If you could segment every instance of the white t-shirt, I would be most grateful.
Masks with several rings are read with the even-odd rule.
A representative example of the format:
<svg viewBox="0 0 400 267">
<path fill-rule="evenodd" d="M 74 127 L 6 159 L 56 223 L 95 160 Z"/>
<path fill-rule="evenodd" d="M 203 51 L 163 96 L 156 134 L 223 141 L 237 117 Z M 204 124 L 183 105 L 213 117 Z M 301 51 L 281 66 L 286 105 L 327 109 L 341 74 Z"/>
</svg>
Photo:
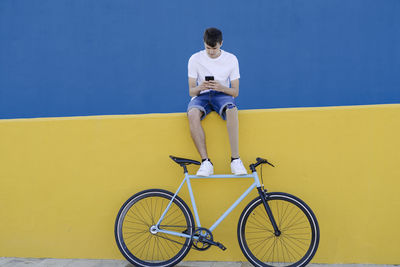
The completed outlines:
<svg viewBox="0 0 400 267">
<path fill-rule="evenodd" d="M 223 50 L 218 58 L 210 58 L 205 50 L 196 53 L 191 56 L 188 63 L 188 77 L 197 79 L 197 84 L 201 84 L 205 80 L 205 76 L 214 76 L 214 80 L 219 81 L 223 85 L 230 88 L 230 82 L 240 78 L 239 67 L 238 61 L 235 55 L 232 54 Z M 208 92 L 210 90 L 206 90 L 201 92 L 202 93 Z"/>
</svg>

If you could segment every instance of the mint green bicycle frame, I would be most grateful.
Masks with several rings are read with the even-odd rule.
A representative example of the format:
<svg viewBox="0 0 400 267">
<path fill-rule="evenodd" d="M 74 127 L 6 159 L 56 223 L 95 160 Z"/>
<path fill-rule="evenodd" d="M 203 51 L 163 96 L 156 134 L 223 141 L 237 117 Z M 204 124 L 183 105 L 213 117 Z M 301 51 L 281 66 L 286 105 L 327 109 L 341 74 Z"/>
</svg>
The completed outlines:
<svg viewBox="0 0 400 267">
<path fill-rule="evenodd" d="M 235 175 L 220 175 L 202 176 L 190 175 L 185 171 L 185 176 L 183 181 L 167 206 L 161 217 L 155 226 L 157 232 L 178 236 L 188 238 L 193 237 L 190 235 L 178 232 L 164 230 L 159 228 L 160 225 L 165 215 L 168 211 L 173 201 L 185 183 L 186 182 L 187 184 L 196 221 L 198 227 L 201 227 L 200 219 L 198 213 L 190 181 L 192 179 L 209 179 L 232 178 L 236 179 L 253 178 L 254 182 L 224 213 L 209 229 L 211 232 L 229 215 L 232 210 L 236 208 L 239 203 L 255 188 L 261 186 L 260 181 L 258 175 L 255 170 L 252 174 L 239 176 Z M 192 238 L 198 239 L 198 237 L 194 237 Z"/>
</svg>

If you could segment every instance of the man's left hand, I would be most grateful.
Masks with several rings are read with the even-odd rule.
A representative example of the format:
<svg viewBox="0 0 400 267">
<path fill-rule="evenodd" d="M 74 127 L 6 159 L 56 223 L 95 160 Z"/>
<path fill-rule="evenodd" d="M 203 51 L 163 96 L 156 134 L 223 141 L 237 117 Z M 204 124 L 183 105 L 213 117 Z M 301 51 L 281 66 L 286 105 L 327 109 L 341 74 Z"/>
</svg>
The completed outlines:
<svg viewBox="0 0 400 267">
<path fill-rule="evenodd" d="M 230 88 L 223 85 L 218 81 L 212 80 L 213 81 L 208 81 L 208 83 L 207 87 L 210 89 L 224 93 L 231 96 L 236 97 L 238 96 L 239 88 L 239 79 L 235 79 L 237 80 L 231 81 L 231 83 L 232 87 Z"/>
<path fill-rule="evenodd" d="M 216 91 L 225 92 L 223 91 L 227 88 L 220 83 L 218 81 L 212 80 L 213 81 L 209 81 L 208 86 L 209 84 L 208 88 Z"/>
</svg>

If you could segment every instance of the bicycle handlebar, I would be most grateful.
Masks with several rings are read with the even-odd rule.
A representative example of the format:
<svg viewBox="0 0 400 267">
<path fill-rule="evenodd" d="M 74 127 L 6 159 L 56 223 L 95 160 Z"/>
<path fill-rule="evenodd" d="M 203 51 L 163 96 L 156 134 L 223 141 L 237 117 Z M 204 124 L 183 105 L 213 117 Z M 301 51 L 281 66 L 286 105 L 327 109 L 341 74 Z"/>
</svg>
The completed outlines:
<svg viewBox="0 0 400 267">
<path fill-rule="evenodd" d="M 256 163 L 252 164 L 250 164 L 250 168 L 253 172 L 256 171 L 256 167 L 260 165 L 261 164 L 268 164 L 273 167 L 275 167 L 272 163 L 268 162 L 268 160 L 258 157 L 256 159 Z"/>
</svg>

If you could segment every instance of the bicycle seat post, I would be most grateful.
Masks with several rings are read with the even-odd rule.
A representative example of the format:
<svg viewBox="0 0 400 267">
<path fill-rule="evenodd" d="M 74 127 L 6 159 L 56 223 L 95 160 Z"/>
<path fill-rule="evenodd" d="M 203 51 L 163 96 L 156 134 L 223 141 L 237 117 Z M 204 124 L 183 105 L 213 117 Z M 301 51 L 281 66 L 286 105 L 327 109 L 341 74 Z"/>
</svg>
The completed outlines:
<svg viewBox="0 0 400 267">
<path fill-rule="evenodd" d="M 186 164 L 180 164 L 181 168 L 182 166 L 184 170 L 184 174 L 188 173 L 187 166 L 186 168 Z"/>
</svg>

